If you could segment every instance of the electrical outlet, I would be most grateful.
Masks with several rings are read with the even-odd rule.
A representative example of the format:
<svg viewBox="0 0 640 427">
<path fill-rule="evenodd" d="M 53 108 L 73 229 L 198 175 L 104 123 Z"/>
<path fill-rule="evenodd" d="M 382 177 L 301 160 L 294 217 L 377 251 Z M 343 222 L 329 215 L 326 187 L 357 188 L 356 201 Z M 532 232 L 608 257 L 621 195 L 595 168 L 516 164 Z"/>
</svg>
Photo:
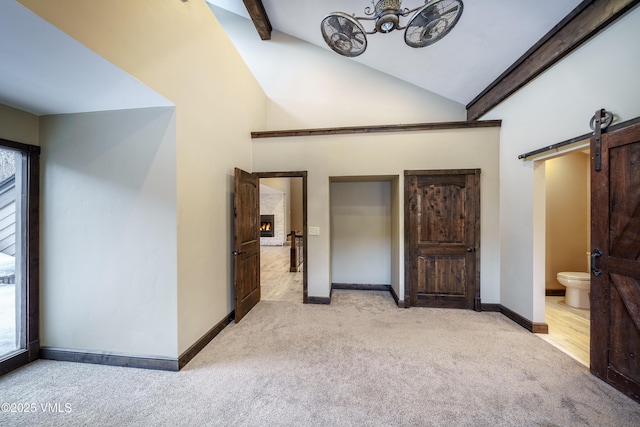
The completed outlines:
<svg viewBox="0 0 640 427">
<path fill-rule="evenodd" d="M 318 227 L 309 226 L 308 229 L 308 234 L 311 235 L 320 235 L 320 228 Z"/>
</svg>

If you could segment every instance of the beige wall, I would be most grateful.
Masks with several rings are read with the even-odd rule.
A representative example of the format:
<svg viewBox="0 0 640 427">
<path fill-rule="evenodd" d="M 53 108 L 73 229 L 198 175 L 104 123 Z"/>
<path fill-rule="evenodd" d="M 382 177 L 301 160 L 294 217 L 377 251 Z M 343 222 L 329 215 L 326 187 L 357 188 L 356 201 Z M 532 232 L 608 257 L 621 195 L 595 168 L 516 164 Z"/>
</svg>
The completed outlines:
<svg viewBox="0 0 640 427">
<path fill-rule="evenodd" d="M 231 243 L 233 167 L 252 170 L 250 131 L 265 128 L 267 100 L 263 92 L 204 1 L 140 1 L 118 0 L 103 2 L 72 0 L 45 2 L 34 0 L 21 0 L 20 2 L 77 40 L 176 104 L 177 262 L 177 355 L 183 352 L 233 310 Z"/>
<path fill-rule="evenodd" d="M 587 271 L 586 253 L 589 249 L 588 237 L 590 224 L 588 220 L 589 204 L 587 182 L 589 175 L 590 157 L 581 151 L 577 151 L 563 156 L 548 160 L 545 165 L 546 185 L 546 289 L 566 289 L 556 279 L 557 273 L 563 271 Z"/>
<path fill-rule="evenodd" d="M 400 207 L 404 206 L 403 174 L 406 169 L 446 169 L 481 168 L 481 300 L 486 303 L 499 303 L 499 214 L 498 182 L 499 178 L 498 151 L 500 129 L 494 128 L 444 131 L 341 135 L 309 137 L 272 138 L 255 140 L 253 146 L 253 159 L 255 171 L 308 171 L 308 225 L 319 227 L 321 235 L 308 237 L 308 255 L 307 265 L 309 278 L 308 291 L 310 296 L 328 297 L 331 283 L 330 228 L 330 177 L 384 176 L 389 177 L 399 177 L 391 189 L 392 198 L 397 200 Z M 398 239 L 392 242 L 392 247 L 397 247 L 398 259 L 392 257 L 391 264 L 398 267 L 397 294 L 404 295 L 403 243 L 404 235 L 403 212 L 399 213 L 397 222 L 392 225 L 392 235 Z"/>
<path fill-rule="evenodd" d="M 0 138 L 17 142 L 34 145 L 39 145 L 39 120 L 38 116 L 4 105 L 0 104 Z"/>
</svg>

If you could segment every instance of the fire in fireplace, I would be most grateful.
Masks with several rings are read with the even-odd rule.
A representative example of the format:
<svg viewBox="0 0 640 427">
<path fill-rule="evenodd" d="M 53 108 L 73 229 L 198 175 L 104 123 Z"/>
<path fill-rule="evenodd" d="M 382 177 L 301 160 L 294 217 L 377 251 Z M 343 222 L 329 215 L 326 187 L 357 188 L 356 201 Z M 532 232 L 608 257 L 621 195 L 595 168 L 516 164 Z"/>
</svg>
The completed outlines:
<svg viewBox="0 0 640 427">
<path fill-rule="evenodd" d="M 260 237 L 274 237 L 274 215 L 260 215 Z"/>
</svg>

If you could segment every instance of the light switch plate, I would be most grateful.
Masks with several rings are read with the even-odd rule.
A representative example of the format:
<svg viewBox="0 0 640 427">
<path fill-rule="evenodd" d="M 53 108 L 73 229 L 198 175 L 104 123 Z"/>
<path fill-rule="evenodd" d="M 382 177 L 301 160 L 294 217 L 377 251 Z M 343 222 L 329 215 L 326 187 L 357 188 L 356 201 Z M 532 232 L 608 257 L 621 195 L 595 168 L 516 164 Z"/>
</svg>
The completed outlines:
<svg viewBox="0 0 640 427">
<path fill-rule="evenodd" d="M 319 227 L 308 226 L 308 234 L 311 235 L 320 235 L 320 231 Z"/>
</svg>

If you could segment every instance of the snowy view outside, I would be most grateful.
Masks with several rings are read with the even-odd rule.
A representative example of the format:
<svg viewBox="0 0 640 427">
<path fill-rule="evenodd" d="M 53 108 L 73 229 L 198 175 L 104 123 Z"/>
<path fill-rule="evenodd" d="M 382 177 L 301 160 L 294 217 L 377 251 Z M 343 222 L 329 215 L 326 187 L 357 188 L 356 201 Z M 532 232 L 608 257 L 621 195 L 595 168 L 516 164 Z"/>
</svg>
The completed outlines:
<svg viewBox="0 0 640 427">
<path fill-rule="evenodd" d="M 15 174 L 15 163 L 16 152 L 9 150 L 4 150 L 0 149 L 0 182 L 4 181 L 7 178 Z"/>
<path fill-rule="evenodd" d="M 14 250 L 7 248 L 0 252 L 0 359 L 5 355 L 14 351 L 18 348 L 17 335 L 16 309 L 15 274 L 15 265 Z M 11 221 L 9 217 L 15 214 L 15 195 L 6 201 L 4 196 L 0 210 L 0 237 L 4 238 L 6 234 L 15 234 L 15 220 Z M 11 150 L 0 149 L 0 184 L 16 173 L 16 158 L 18 154 Z M 2 191 L 3 196 L 6 190 L 4 185 Z"/>
</svg>

